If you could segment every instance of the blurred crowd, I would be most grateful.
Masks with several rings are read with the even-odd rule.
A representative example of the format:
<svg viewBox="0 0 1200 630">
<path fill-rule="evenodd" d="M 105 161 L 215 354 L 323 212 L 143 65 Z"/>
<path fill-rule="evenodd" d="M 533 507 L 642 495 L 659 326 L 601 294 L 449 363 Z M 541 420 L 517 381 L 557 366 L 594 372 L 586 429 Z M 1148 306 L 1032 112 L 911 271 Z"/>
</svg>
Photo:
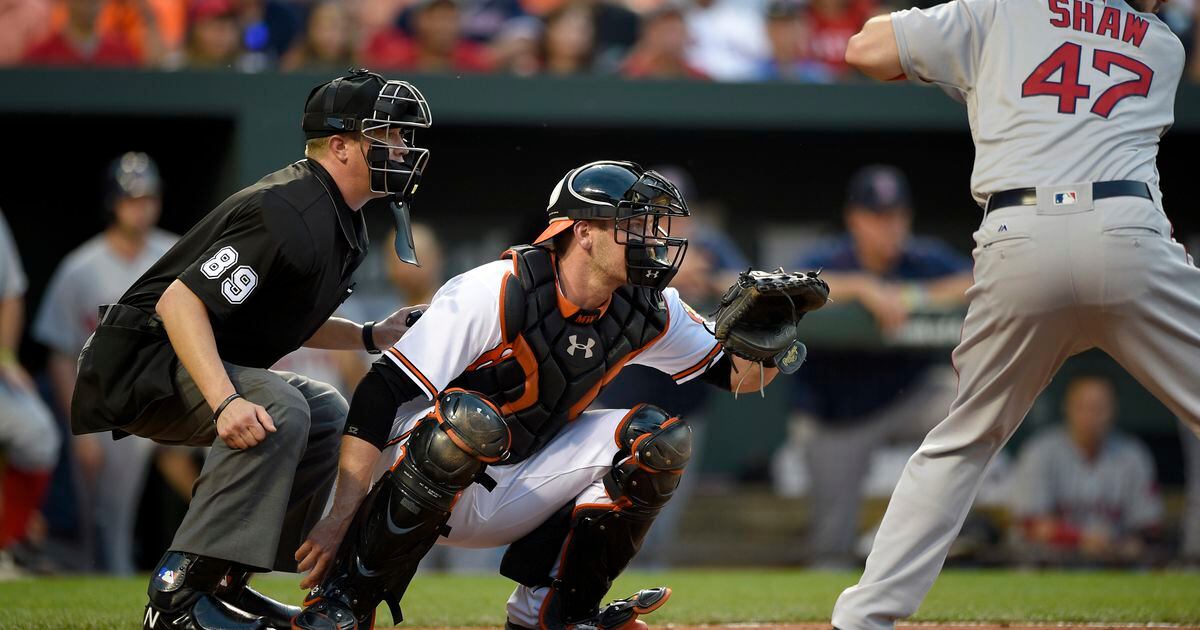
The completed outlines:
<svg viewBox="0 0 1200 630">
<path fill-rule="evenodd" d="M 613 75 L 633 79 L 647 78 L 734 81 L 790 81 L 824 83 L 855 79 L 843 59 L 848 39 L 873 15 L 912 6 L 912 0 L 0 0 L 0 65 L 137 67 L 163 69 L 189 68 L 246 72 L 310 70 L 328 72 L 361 65 L 375 70 L 460 74 L 497 73 L 516 75 Z M 1194 0 L 1171 1 L 1161 15 L 1191 50 L 1196 40 Z M 1200 63 L 1192 63 L 1191 77 L 1200 82 Z M 917 0 L 920 7 L 935 4 L 932 0 Z"/>
<path fill-rule="evenodd" d="M 61 259 L 37 305 L 23 304 L 27 284 L 19 251 L 30 244 L 16 242 L 0 216 L 0 579 L 38 571 L 98 571 L 126 575 L 158 557 L 151 535 L 135 535 L 139 513 L 151 512 L 150 528 L 168 539 L 175 526 L 164 503 L 186 504 L 202 458 L 192 449 L 156 446 L 148 440 L 114 439 L 106 434 L 71 436 L 67 427 L 78 352 L 96 325 L 97 305 L 114 302 L 178 237 L 157 228 L 164 192 L 152 157 L 132 151 L 109 165 L 105 198 L 97 201 L 108 226 Z M 1188 483 L 1181 533 L 1169 537 L 1155 461 L 1145 444 L 1116 428 L 1122 411 L 1114 381 L 1102 374 L 1079 374 L 1067 379 L 1059 420 L 1040 427 L 1016 449 L 1000 454 L 978 502 L 1002 509 L 996 541 L 1006 560 L 1032 565 L 1115 566 L 1200 563 L 1200 439 L 1181 431 Z M 823 353 L 780 388 L 789 401 L 786 417 L 748 418 L 766 427 L 787 425 L 787 437 L 772 455 L 775 492 L 805 497 L 809 517 L 805 560 L 814 566 L 846 568 L 859 563 L 870 526 L 861 519 L 867 498 L 889 496 L 903 464 L 955 397 L 956 379 L 946 351 L 891 347 Z M 823 236 L 791 252 L 788 268 L 823 269 L 841 308 L 859 308 L 868 315 L 881 336 L 896 335 L 924 311 L 961 311 L 971 279 L 971 259 L 938 239 L 913 234 L 914 202 L 905 173 L 891 165 L 868 165 L 850 177 L 842 213 L 844 232 Z M 736 419 L 720 417 L 717 391 L 698 382 L 677 387 L 659 372 L 630 368 L 605 389 L 597 405 L 616 408 L 649 401 L 687 418 L 697 435 L 693 466 L 648 538 L 640 562 L 653 568 L 668 565 L 688 499 L 701 475 L 706 436 L 714 425 Z M 698 312 L 709 312 L 737 274 L 752 263 L 726 230 L 722 205 L 704 196 L 687 172 L 676 165 L 655 167 L 678 184 L 694 213 L 681 227 L 691 246 L 673 285 Z M 412 232 L 422 266 L 402 265 L 387 247 L 376 248 L 357 274 L 358 288 L 340 314 L 361 322 L 404 305 L 427 303 L 444 280 L 481 260 L 454 262 L 432 227 L 418 223 Z M 330 383 L 349 396 L 369 365 L 366 353 L 300 349 L 275 366 Z M 15 353 L 26 334 L 49 354 L 44 374 L 29 375 Z M 497 553 L 435 557 L 442 568 L 489 569 L 499 561 Z M 160 479 L 159 502 L 148 500 L 147 478 Z"/>
</svg>

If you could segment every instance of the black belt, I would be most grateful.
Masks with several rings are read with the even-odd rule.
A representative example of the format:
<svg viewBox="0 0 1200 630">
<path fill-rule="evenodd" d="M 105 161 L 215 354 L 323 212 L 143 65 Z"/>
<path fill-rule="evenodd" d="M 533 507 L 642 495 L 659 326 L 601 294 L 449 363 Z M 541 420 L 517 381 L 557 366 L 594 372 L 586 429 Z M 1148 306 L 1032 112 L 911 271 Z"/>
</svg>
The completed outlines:
<svg viewBox="0 0 1200 630">
<path fill-rule="evenodd" d="M 121 304 L 111 304 L 99 306 L 99 321 L 100 325 L 106 325 L 147 330 L 159 330 L 162 326 L 161 318 L 156 314 L 152 314 L 132 306 Z"/>
<path fill-rule="evenodd" d="M 1115 180 L 1113 181 L 1096 182 L 1092 184 L 1092 199 L 1096 200 L 1117 197 L 1128 196 L 1152 199 L 1148 185 L 1143 182 L 1128 180 Z M 986 213 L 997 209 L 1012 206 L 1026 206 L 1038 204 L 1036 188 L 1019 188 L 998 192 L 989 196 L 986 206 Z"/>
</svg>

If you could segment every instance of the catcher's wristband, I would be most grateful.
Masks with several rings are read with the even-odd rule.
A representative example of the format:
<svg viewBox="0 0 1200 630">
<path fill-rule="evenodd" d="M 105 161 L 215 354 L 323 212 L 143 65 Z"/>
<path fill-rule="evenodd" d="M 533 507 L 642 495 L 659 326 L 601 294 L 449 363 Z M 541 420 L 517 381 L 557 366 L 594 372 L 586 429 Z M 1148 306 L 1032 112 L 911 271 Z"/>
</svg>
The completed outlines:
<svg viewBox="0 0 1200 630">
<path fill-rule="evenodd" d="M 212 419 L 214 426 L 223 412 L 231 402 L 237 399 L 243 398 L 240 393 L 235 392 L 226 398 L 216 409 L 213 414 Z"/>
<path fill-rule="evenodd" d="M 368 321 L 362 325 L 362 334 L 363 344 L 366 351 L 371 354 L 381 354 L 381 350 L 376 345 L 373 338 L 373 329 L 376 323 L 375 321 Z"/>
</svg>

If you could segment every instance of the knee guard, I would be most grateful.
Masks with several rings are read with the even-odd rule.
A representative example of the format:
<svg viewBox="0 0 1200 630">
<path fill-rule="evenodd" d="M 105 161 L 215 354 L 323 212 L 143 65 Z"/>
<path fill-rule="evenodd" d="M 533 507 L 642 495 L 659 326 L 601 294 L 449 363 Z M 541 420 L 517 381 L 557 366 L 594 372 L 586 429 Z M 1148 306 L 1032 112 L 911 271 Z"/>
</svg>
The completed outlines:
<svg viewBox="0 0 1200 630">
<path fill-rule="evenodd" d="M 449 390 L 438 396 L 433 413 L 419 421 L 390 471 L 377 482 L 358 509 L 327 579 L 310 593 L 309 606 L 296 620 L 296 628 L 372 628 L 374 611 L 380 601 L 387 601 L 396 624 L 403 620 L 398 604 L 420 561 L 440 536 L 449 532 L 445 525 L 453 506 L 462 491 L 472 483 L 482 482 L 485 465 L 499 461 L 506 455 L 511 435 L 498 410 L 481 396 L 461 390 Z"/>
<path fill-rule="evenodd" d="M 506 553 L 504 565 L 514 568 L 532 560 L 527 566 L 539 565 L 535 573 L 545 577 L 538 581 L 526 570 L 518 581 L 530 587 L 550 585 L 551 592 L 540 614 L 542 627 L 559 628 L 595 619 L 600 612 L 599 605 L 612 583 L 638 551 L 653 520 L 672 495 L 691 456 L 692 434 L 686 423 L 655 406 L 646 404 L 633 408 L 616 428 L 615 439 L 620 450 L 614 458 L 613 468 L 604 478 L 605 487 L 614 504 L 578 504 L 570 513 L 568 542 L 562 556 L 558 579 L 553 580 L 548 576 L 562 546 L 562 538 L 554 546 L 547 543 L 546 531 L 561 531 L 565 513 L 561 513 L 526 537 L 513 544 Z"/>
</svg>

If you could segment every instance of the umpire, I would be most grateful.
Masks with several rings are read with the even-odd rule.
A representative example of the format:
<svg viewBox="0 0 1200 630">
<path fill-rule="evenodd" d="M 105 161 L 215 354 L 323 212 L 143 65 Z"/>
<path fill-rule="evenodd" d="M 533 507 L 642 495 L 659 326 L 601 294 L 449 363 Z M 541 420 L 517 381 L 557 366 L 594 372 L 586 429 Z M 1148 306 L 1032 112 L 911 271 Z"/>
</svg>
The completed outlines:
<svg viewBox="0 0 1200 630">
<path fill-rule="evenodd" d="M 409 309 L 402 309 L 379 323 L 358 324 L 330 315 L 352 293 L 352 274 L 364 259 L 368 241 L 361 209 L 369 200 L 391 195 L 400 235 L 408 235 L 406 204 L 428 159 L 428 150 L 412 147 L 413 130 L 430 126 L 429 106 L 414 86 L 357 70 L 310 91 L 303 118 L 306 158 L 271 174 L 227 199 L 195 226 L 127 291 L 118 304 L 101 307 L 101 323 L 79 358 L 80 372 L 72 403 L 72 431 L 77 434 L 112 430 L 115 437 L 133 434 L 163 443 L 212 447 L 196 485 L 188 513 L 151 578 L 142 628 L 201 629 L 291 628 L 290 619 L 299 609 L 274 603 L 245 586 L 252 571 L 297 570 L 293 554 L 322 513 L 336 474 L 339 440 L 349 405 L 332 386 L 299 375 L 266 369 L 298 346 L 353 350 L 391 346 L 404 331 Z"/>
</svg>

